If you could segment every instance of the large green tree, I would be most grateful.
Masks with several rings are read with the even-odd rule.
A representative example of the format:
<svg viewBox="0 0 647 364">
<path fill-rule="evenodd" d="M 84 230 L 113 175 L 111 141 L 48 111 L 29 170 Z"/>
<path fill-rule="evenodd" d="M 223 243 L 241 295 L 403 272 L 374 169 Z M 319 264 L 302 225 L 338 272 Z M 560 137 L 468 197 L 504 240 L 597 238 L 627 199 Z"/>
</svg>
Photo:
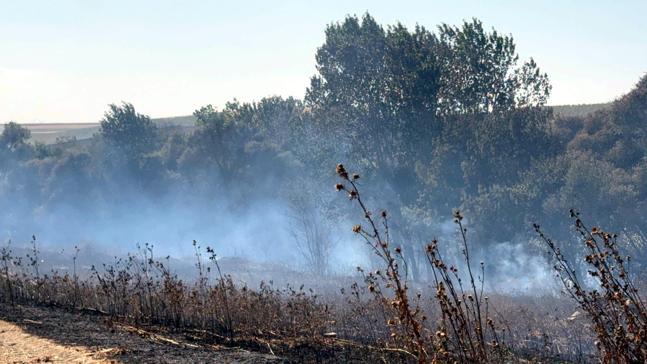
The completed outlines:
<svg viewBox="0 0 647 364">
<path fill-rule="evenodd" d="M 383 28 L 368 13 L 361 18 L 350 16 L 341 22 L 328 25 L 325 42 L 316 53 L 317 71 L 306 93 L 306 106 L 312 110 L 318 123 L 327 125 L 349 159 L 358 163 L 358 168 L 378 177 L 380 190 L 388 190 L 389 206 L 421 205 L 440 209 L 445 213 L 495 183 L 506 184 L 515 183 L 522 171 L 533 159 L 546 157 L 553 145 L 548 134 L 549 111 L 541 109 L 550 94 L 549 80 L 532 59 L 521 64 L 512 37 L 500 34 L 496 30 L 486 31 L 479 20 L 466 21 L 459 27 L 443 25 L 434 33 L 421 26 L 409 29 L 400 24 Z M 396 224 L 400 218 L 397 210 L 393 215 Z"/>
<path fill-rule="evenodd" d="M 419 26 L 412 32 L 400 24 L 385 29 L 367 14 L 361 19 L 348 16 L 342 23 L 329 25 L 326 31 L 326 40 L 316 53 L 317 71 L 306 93 L 306 105 L 314 111 L 319 121 L 335 131 L 341 145 L 346 145 L 353 158 L 363 163 L 365 167 L 389 166 L 395 168 L 407 161 L 405 148 L 419 140 L 421 129 L 431 126 L 436 107 L 436 97 L 439 72 L 434 51 L 435 38 L 425 29 Z"/>
</svg>

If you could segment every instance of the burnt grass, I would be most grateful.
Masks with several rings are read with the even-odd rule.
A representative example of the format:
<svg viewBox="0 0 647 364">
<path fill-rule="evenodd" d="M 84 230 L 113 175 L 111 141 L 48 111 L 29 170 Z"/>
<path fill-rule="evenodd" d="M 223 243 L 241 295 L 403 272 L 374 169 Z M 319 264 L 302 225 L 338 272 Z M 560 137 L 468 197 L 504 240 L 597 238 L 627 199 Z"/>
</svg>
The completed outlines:
<svg viewBox="0 0 647 364">
<path fill-rule="evenodd" d="M 98 353 L 97 358 L 118 362 L 155 363 L 193 363 L 216 362 L 241 363 L 288 363 L 313 362 L 411 362 L 411 358 L 394 350 L 385 350 L 335 338 L 322 338 L 316 341 L 309 338 L 285 338 L 265 339 L 255 336 L 242 336 L 231 339 L 203 330 L 173 328 L 161 325 L 143 324 L 132 325 L 114 318 L 101 311 L 90 309 L 75 309 L 58 307 L 54 305 L 0 305 L 0 320 L 12 323 L 22 328 L 28 334 L 48 339 L 66 347 L 86 347 Z M 47 358 L 48 352 L 40 352 L 40 356 Z"/>
</svg>

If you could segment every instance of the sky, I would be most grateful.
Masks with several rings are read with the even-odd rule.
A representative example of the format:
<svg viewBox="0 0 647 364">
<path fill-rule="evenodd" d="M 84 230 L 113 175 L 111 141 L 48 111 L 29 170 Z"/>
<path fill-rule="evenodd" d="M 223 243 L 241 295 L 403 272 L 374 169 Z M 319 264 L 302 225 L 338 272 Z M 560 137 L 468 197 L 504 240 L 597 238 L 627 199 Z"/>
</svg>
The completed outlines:
<svg viewBox="0 0 647 364">
<path fill-rule="evenodd" d="M 100 120 L 110 103 L 131 102 L 142 113 L 155 117 L 187 115 L 207 103 L 219 107 L 235 98 L 241 101 L 252 101 L 273 95 L 303 97 L 310 78 L 315 72 L 315 51 L 323 43 L 326 24 L 343 20 L 346 15 L 369 13 L 384 25 L 400 22 L 409 27 L 419 24 L 431 29 L 442 23 L 458 25 L 465 19 L 480 18 L 485 26 L 514 36 L 521 59 L 532 57 L 551 79 L 553 90 L 549 105 L 607 102 L 627 93 L 647 71 L 647 0 L 609 1 L 496 1 L 437 0 L 399 1 L 265 1 L 73 0 L 0 0 L 0 122 L 94 122 Z"/>
</svg>

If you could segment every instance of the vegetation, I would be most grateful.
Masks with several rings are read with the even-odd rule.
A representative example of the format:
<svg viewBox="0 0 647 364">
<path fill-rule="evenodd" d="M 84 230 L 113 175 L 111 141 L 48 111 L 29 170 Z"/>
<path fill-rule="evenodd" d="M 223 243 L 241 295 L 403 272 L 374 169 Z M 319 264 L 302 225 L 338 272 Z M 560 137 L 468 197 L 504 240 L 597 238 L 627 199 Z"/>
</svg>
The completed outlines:
<svg viewBox="0 0 647 364">
<path fill-rule="evenodd" d="M 596 104 L 587 104 L 565 105 L 553 106 L 552 108 L 555 114 L 565 118 L 570 117 L 585 117 L 595 112 L 609 107 L 611 103 L 600 103 Z"/>
<path fill-rule="evenodd" d="M 113 321 L 171 329 L 200 342 L 239 346 L 270 352 L 296 361 L 345 360 L 387 360 L 393 362 L 504 362 L 521 359 L 591 361 L 593 353 L 582 349 L 582 340 L 588 342 L 590 337 L 581 337 L 584 322 L 544 327 L 536 323 L 547 319 L 527 303 L 505 302 L 510 298 L 496 297 L 492 301 L 485 293 L 485 262 L 481 262 L 478 270 L 473 269 L 464 218 L 459 211 L 454 212 L 465 269 L 463 273 L 446 258 L 437 240 L 433 240 L 424 248 L 432 277 L 433 300 L 424 299 L 424 288 L 411 280 L 402 248 L 393 241 L 387 211 L 369 210 L 358 188 L 359 174 L 349 174 L 341 163 L 335 170 L 343 182 L 336 185 L 337 191 L 344 191 L 361 209 L 366 225 L 355 225 L 352 230 L 362 238 L 380 260 L 383 268 L 369 273 L 358 267 L 365 285 L 353 283 L 349 295 L 342 287 L 340 296 L 330 291 L 322 296 L 303 287 L 278 289 L 264 282 L 256 289 L 235 284 L 233 278 L 223 273 L 214 250 L 193 241 L 197 277 L 186 281 L 171 270 L 169 258 L 155 258 L 153 246 L 146 244 L 124 259 L 115 257 L 114 263 L 91 268 L 91 275 L 80 279 L 76 269 L 78 248 L 72 258 L 73 272 L 43 271 L 40 248 L 34 236 L 24 260 L 12 252 L 10 244 L 1 249 L 0 300 L 11 305 L 46 305 L 103 315 Z M 596 345 L 604 362 L 641 362 L 646 353 L 644 341 L 646 311 L 638 285 L 623 262 L 632 258 L 620 256 L 615 237 L 597 228 L 586 229 L 576 213 L 572 212 L 577 229 L 589 250 L 585 260 L 595 269 L 587 273 L 598 279 L 603 291 L 589 290 L 557 246 L 534 225 L 541 238 L 554 256 L 556 269 L 566 291 L 588 315 L 595 327 Z M 566 340 L 566 345 L 552 352 L 547 341 Z M 549 303 L 556 308 L 565 303 L 554 297 L 544 297 L 544 305 Z M 526 325 L 544 341 L 537 346 L 535 337 L 523 334 Z M 574 308 L 566 304 L 562 317 Z"/>
<path fill-rule="evenodd" d="M 589 212 L 592 220 L 626 236 L 645 236 L 647 167 L 645 131 L 646 79 L 642 79 L 630 93 L 601 110 L 582 116 L 556 116 L 544 105 L 551 87 L 534 61 L 519 62 L 512 37 L 487 30 L 477 19 L 456 27 L 442 24 L 434 33 L 421 26 L 410 30 L 399 24 L 383 28 L 369 14 L 361 18 L 349 17 L 326 28 L 326 41 L 316 53 L 317 70 L 303 101 L 271 97 L 252 104 L 233 102 L 220 111 L 209 105 L 196 111 L 193 130 L 163 125 L 157 127 L 130 104 L 110 105 L 99 132 L 91 140 L 47 145 L 25 143 L 30 135 L 17 124 L 10 124 L 3 134 L 4 146 L 0 158 L 3 180 L 0 195 L 3 205 L 13 211 L 2 216 L 2 225 L 14 236 L 29 236 L 39 217 L 64 208 L 97 222 L 136 197 L 156 202 L 168 195 L 185 206 L 198 206 L 200 211 L 220 202 L 241 209 L 270 195 L 281 204 L 294 205 L 289 183 L 294 168 L 299 168 L 301 182 L 315 191 L 301 203 L 322 207 L 316 218 L 328 226 L 344 219 L 348 211 L 335 211 L 335 203 L 319 185 L 331 177 L 321 171 L 340 160 L 350 160 L 376 182 L 368 192 L 386 198 L 393 224 L 413 254 L 408 254 L 410 272 L 418 279 L 426 260 L 416 237 L 428 234 L 456 208 L 469 214 L 474 236 L 484 247 L 502 241 L 514 241 L 531 234 L 530 224 L 537 221 L 559 233 L 558 241 L 570 238 L 560 213 L 574 207 Z M 487 226 L 500 226 L 495 237 Z M 261 189 L 255 176 L 264 176 Z M 320 273 L 331 267 L 318 267 Z"/>
<path fill-rule="evenodd" d="M 635 277 L 631 277 L 627 265 L 632 257 L 622 256 L 618 248 L 617 235 L 608 233 L 596 227 L 586 228 L 578 213 L 571 210 L 571 217 L 575 219 L 575 227 L 587 249 L 585 260 L 589 268 L 588 275 L 596 280 L 596 289 L 588 289 L 573 267 L 553 241 L 542 233 L 539 226 L 535 225 L 536 230 L 551 252 L 556 262 L 555 267 L 566 291 L 588 315 L 593 322 L 597 338 L 595 345 L 600 351 L 603 362 L 628 363 L 638 363 L 647 361 L 647 308 L 635 283 Z"/>
<path fill-rule="evenodd" d="M 484 275 L 483 262 L 481 266 L 481 273 L 476 279 L 473 273 L 466 236 L 467 229 L 462 226 L 463 217 L 458 210 L 454 213 L 455 221 L 459 228 L 462 241 L 462 250 L 468 274 L 468 285 L 464 287 L 457 268 L 444 261 L 438 247 L 438 241 L 434 240 L 426 246 L 426 254 L 434 279 L 435 297 L 441 313 L 440 317 L 428 322 L 428 314 L 420 306 L 421 294 L 412 297 L 410 293 L 405 259 L 401 247 L 393 245 L 390 234 L 387 213 L 384 209 L 380 214 L 380 223 L 373 217 L 373 213 L 364 204 L 356 183 L 360 176 L 355 173 L 350 175 L 340 163 L 335 170 L 343 182 L 336 186 L 336 190 L 347 192 L 350 200 L 355 200 L 361 209 L 369 226 L 365 228 L 361 225 L 353 226 L 353 231 L 361 236 L 383 264 L 385 272 L 377 271 L 364 276 L 369 289 L 379 301 L 394 308 L 394 318 L 387 321 L 392 328 L 392 337 L 398 338 L 402 346 L 412 351 L 419 362 L 485 362 L 503 359 L 503 354 L 492 318 L 489 317 L 488 298 L 483 295 Z M 393 291 L 392 296 L 382 291 L 381 283 L 387 289 Z M 480 284 L 480 291 L 477 287 L 477 278 Z"/>
<path fill-rule="evenodd" d="M 237 285 L 221 271 L 213 249 L 203 252 L 196 242 L 197 279 L 179 279 L 147 244 L 126 259 L 92 269 L 92 278 L 39 271 L 38 245 L 34 237 L 25 263 L 5 248 L 2 252 L 2 300 L 13 303 L 31 302 L 97 310 L 115 319 L 161 325 L 188 331 L 205 339 L 239 344 L 246 339 L 272 347 L 302 338 L 319 350 L 332 337 L 342 338 L 365 350 L 406 360 L 480 362 L 554 354 L 549 339 L 568 338 L 564 351 L 569 360 L 588 360 L 586 330 L 573 326 L 542 329 L 542 344 L 526 333 L 546 324 L 536 311 L 525 309 L 522 320 L 492 313 L 516 306 L 484 296 L 489 281 L 508 278 L 495 275 L 491 264 L 472 265 L 475 257 L 486 257 L 500 243 L 515 244 L 534 255 L 548 246 L 566 291 L 592 319 L 603 361 L 644 362 L 645 309 L 637 290 L 647 269 L 647 75 L 626 95 L 594 111 L 559 112 L 545 105 L 552 89 L 547 76 L 532 59 L 521 62 L 512 37 L 487 29 L 476 18 L 457 26 L 443 24 L 433 31 L 421 26 L 409 29 L 400 24 L 383 27 L 368 14 L 328 25 L 323 45 L 316 51 L 316 70 L 303 99 L 270 97 L 252 103 L 230 102 L 220 110 L 207 104 L 177 126 L 171 120 L 159 125 L 127 103 L 109 106 L 97 134 L 85 141 L 66 140 L 49 145 L 29 142 L 30 132 L 16 123 L 7 123 L 0 137 L 0 225 L 8 238 L 31 236 L 39 225 L 51 224 L 47 233 L 65 235 L 92 223 L 115 220 L 134 209 L 147 217 L 133 222 L 156 221 L 160 210 L 192 211 L 181 220 L 242 225 L 239 216 L 255 215 L 263 229 L 254 239 L 278 228 L 254 212 L 260 204 L 274 204 L 284 217 L 295 249 L 314 275 L 327 278 L 342 270 L 333 257 L 343 236 L 336 227 L 353 218 L 353 210 L 339 204 L 325 186 L 335 183 L 328 167 L 344 159 L 353 163 L 336 169 L 343 182 L 336 186 L 359 204 L 366 221 L 352 229 L 364 238 L 373 260 L 362 270 L 365 286 L 356 285 L 342 298 L 331 294 L 322 301 L 302 289 L 278 290 L 265 284 L 257 290 Z M 441 251 L 437 242 L 426 240 L 440 231 L 451 215 L 459 226 L 459 248 Z M 595 226 L 607 226 L 618 237 L 576 224 L 574 232 L 562 216 L 572 208 L 584 211 Z M 637 279 L 630 279 L 623 254 L 631 254 Z M 536 222 L 552 233 L 550 239 L 531 230 Z M 362 171 L 367 187 L 345 168 Z M 550 302 L 566 311 L 574 307 L 552 298 Z M 376 213 L 366 207 L 378 203 L 386 209 Z M 598 283 L 577 279 L 584 274 L 595 276 Z M 585 244 L 573 243 L 574 233 L 585 238 Z M 430 283 L 435 293 L 423 295 Z"/>
</svg>

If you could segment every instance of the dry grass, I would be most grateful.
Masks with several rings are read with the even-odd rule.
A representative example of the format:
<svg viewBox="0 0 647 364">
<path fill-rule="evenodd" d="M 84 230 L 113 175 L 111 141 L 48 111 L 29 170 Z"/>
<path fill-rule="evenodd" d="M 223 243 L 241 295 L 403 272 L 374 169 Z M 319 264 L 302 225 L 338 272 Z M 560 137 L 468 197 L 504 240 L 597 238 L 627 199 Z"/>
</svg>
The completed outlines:
<svg viewBox="0 0 647 364">
<path fill-rule="evenodd" d="M 57 273 L 36 271 L 39 260 L 20 259 L 5 248 L 0 263 L 0 298 L 7 306 L 34 305 L 38 307 L 57 307 L 71 314 L 104 317 L 117 324 L 126 325 L 165 336 L 179 335 L 193 343 L 245 349 L 278 356 L 290 361 L 357 361 L 415 362 L 405 338 L 407 333 L 400 326 L 397 310 L 392 305 L 388 289 L 384 284 L 385 296 L 377 295 L 377 282 L 362 281 L 346 286 L 346 280 L 336 282 L 330 277 L 330 288 L 319 287 L 320 296 L 303 287 L 287 287 L 280 290 L 267 282 L 253 289 L 235 284 L 231 276 L 216 274 L 217 269 L 206 253 L 196 243 L 196 260 L 201 262 L 194 280 L 182 280 L 167 269 L 164 258 L 160 261 L 152 256 L 152 248 L 144 246 L 139 253 L 94 269 L 94 274 L 86 278 Z M 505 343 L 510 356 L 536 360 L 563 360 L 590 359 L 588 349 L 592 348 L 592 337 L 587 337 L 586 318 L 569 320 L 576 308 L 569 301 L 553 297 L 513 297 L 490 294 L 488 311 L 500 328 L 500 341 Z M 442 315 L 437 305 L 428 299 L 418 300 L 417 295 L 428 291 L 425 284 L 406 282 L 409 293 L 428 317 L 421 332 L 435 334 L 431 325 L 442 325 Z M 453 338 L 446 343 L 447 351 L 454 350 Z M 31 254 L 38 257 L 40 253 L 36 244 Z M 78 327 L 81 336 L 86 328 Z"/>
<path fill-rule="evenodd" d="M 156 332 L 165 331 L 184 334 L 197 342 L 228 347 L 240 347 L 274 355 L 296 361 L 329 360 L 359 361 L 365 358 L 384 358 L 395 362 L 404 355 L 399 351 L 378 346 L 374 340 L 361 341 L 347 340 L 351 336 L 367 331 L 364 327 L 350 328 L 343 319 L 342 309 L 334 313 L 331 308 L 332 300 L 325 304 L 313 293 L 303 287 L 274 288 L 271 284 L 263 283 L 256 289 L 235 285 L 233 279 L 220 271 L 215 252 L 209 248 L 203 249 L 194 241 L 197 278 L 186 282 L 179 278 L 167 268 L 166 258 L 159 260 L 153 256 L 153 247 L 146 245 L 124 259 L 116 258 L 113 263 L 91 268 L 93 273 L 88 279 L 81 279 L 75 274 L 52 272 L 44 275 L 39 268 L 40 254 L 35 238 L 26 260 L 13 256 L 10 249 L 2 249 L 1 299 L 10 306 L 27 305 L 61 308 L 78 312 L 105 316 L 112 321 Z M 341 336 L 341 332 L 348 332 L 349 336 Z"/>
</svg>

